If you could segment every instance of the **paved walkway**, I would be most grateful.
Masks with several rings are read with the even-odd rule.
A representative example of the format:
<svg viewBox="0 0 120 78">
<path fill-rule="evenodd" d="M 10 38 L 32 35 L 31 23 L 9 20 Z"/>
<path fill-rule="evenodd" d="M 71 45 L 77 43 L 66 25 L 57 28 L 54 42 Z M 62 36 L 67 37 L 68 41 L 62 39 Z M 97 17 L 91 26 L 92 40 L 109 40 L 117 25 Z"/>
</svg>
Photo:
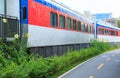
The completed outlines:
<svg viewBox="0 0 120 78">
<path fill-rule="evenodd" d="M 120 49 L 116 49 L 118 50 L 114 50 L 103 54 L 91 59 L 87 61 L 82 64 L 81 64 L 67 72 L 67 73 L 64 74 L 57 78 L 120 78 Z"/>
</svg>

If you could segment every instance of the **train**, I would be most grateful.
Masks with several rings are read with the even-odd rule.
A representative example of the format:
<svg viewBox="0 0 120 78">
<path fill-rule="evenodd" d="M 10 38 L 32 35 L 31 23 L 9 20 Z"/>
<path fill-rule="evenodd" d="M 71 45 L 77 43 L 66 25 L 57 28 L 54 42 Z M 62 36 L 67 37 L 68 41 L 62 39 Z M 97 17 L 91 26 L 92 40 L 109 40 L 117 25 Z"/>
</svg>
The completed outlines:
<svg viewBox="0 0 120 78">
<path fill-rule="evenodd" d="M 22 38 L 26 37 L 27 41 L 26 39 L 27 46 L 31 51 L 39 53 L 41 56 L 46 57 L 53 55 L 61 55 L 69 51 L 78 50 L 82 49 L 83 48 L 89 48 L 92 41 L 92 40 L 97 39 L 101 40 L 102 41 L 106 41 L 112 44 L 120 44 L 120 28 L 115 27 L 108 23 L 102 21 L 98 21 L 87 18 L 80 13 L 72 9 L 61 3 L 59 3 L 53 0 L 0 0 L 0 38 L 7 41 L 12 41 L 15 39 L 14 37 L 22 39 Z"/>
</svg>

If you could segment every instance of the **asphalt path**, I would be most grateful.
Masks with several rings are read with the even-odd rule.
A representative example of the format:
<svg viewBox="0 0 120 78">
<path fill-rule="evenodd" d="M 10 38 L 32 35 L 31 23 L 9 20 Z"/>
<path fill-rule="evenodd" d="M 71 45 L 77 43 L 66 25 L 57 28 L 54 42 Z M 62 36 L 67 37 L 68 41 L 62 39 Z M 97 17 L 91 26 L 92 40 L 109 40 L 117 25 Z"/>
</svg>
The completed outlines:
<svg viewBox="0 0 120 78">
<path fill-rule="evenodd" d="M 120 78 L 120 49 L 115 50 L 111 51 L 110 51 L 100 55 L 89 60 L 77 66 L 64 74 L 58 77 L 59 78 Z"/>
</svg>

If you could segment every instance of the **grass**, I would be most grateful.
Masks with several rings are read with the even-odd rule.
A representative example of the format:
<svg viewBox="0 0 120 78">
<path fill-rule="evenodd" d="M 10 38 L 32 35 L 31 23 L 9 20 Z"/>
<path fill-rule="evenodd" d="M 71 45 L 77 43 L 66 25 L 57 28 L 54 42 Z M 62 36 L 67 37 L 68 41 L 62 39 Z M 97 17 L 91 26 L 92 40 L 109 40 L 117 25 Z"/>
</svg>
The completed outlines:
<svg viewBox="0 0 120 78">
<path fill-rule="evenodd" d="M 79 51 L 77 51 L 69 52 L 61 56 L 54 56 L 46 58 L 43 58 L 36 54 L 27 54 L 25 46 L 21 45 L 20 43 L 16 43 L 16 41 L 11 44 L 7 45 L 4 43 L 0 42 L 0 77 L 3 78 L 56 78 L 60 75 L 64 73 L 75 66 L 89 59 L 106 51 L 111 50 L 119 47 L 116 45 L 113 47 L 110 46 L 109 43 L 107 43 L 95 41 L 91 44 L 91 48 L 87 49 L 83 49 Z"/>
<path fill-rule="evenodd" d="M 57 77 L 63 74 L 73 68 L 78 65 L 91 58 L 92 58 L 92 56 L 87 58 L 86 58 L 73 64 L 70 64 L 72 65 L 65 68 L 63 69 L 65 70 L 62 70 L 55 74 L 47 78 L 59 78 Z"/>
</svg>

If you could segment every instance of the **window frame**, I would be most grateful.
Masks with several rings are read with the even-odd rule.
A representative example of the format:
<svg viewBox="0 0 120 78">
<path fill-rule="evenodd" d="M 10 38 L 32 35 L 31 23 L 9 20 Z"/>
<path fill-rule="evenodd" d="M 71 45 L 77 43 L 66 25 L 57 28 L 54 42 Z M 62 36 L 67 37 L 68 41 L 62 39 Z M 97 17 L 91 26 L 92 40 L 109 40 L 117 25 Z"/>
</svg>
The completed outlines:
<svg viewBox="0 0 120 78">
<path fill-rule="evenodd" d="M 82 22 L 78 21 L 78 29 L 77 27 L 78 31 L 81 31 L 81 23 Z"/>
<path fill-rule="evenodd" d="M 53 27 L 58 27 L 58 14 L 55 12 L 50 12 L 50 25 Z"/>
<path fill-rule="evenodd" d="M 77 28 L 77 22 L 74 18 L 73 20 L 73 30 L 76 30 Z"/>
<path fill-rule="evenodd" d="M 93 27 L 94 26 L 90 25 L 90 33 L 93 33 Z"/>
<path fill-rule="evenodd" d="M 85 23 L 81 23 L 81 31 L 84 32 L 85 32 Z"/>
<path fill-rule="evenodd" d="M 59 25 L 61 29 L 64 29 L 65 28 L 65 16 L 63 15 L 59 15 Z M 62 21 L 61 23 L 61 21 L 63 18 L 64 22 Z M 60 26 L 63 24 L 64 26 Z M 60 17 L 64 17 L 62 18 Z"/>
<path fill-rule="evenodd" d="M 85 24 L 85 31 L 88 32 L 88 24 Z"/>
<path fill-rule="evenodd" d="M 67 29 L 71 29 L 71 18 L 69 17 L 66 18 L 66 27 Z M 68 24 L 68 19 L 70 23 Z M 69 25 L 69 26 L 68 26 Z"/>
</svg>

